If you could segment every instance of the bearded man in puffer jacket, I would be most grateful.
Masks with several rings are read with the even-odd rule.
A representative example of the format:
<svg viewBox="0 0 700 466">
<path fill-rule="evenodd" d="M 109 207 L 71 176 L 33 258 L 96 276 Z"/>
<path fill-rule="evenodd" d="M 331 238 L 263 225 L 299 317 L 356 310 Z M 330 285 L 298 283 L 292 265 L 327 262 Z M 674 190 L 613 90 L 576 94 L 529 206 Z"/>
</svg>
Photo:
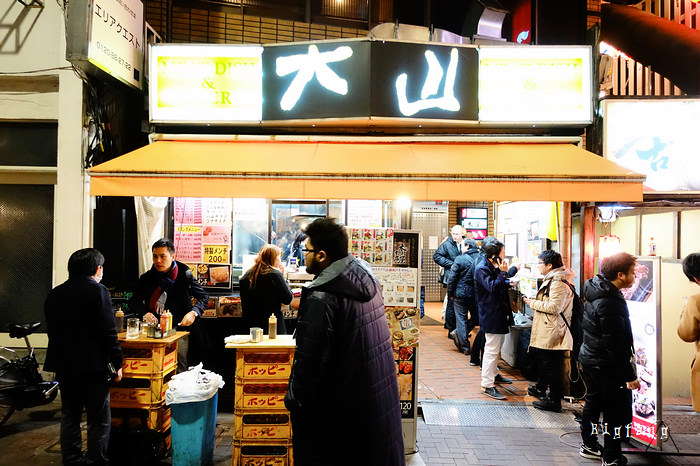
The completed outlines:
<svg viewBox="0 0 700 466">
<path fill-rule="evenodd" d="M 314 221 L 305 230 L 308 240 L 303 249 L 306 260 L 306 270 L 317 277 L 303 289 L 296 330 L 296 349 L 285 404 L 291 415 L 294 461 L 296 465 L 350 465 L 403 466 L 405 462 L 397 378 L 390 333 L 384 309 L 380 285 L 367 263 L 348 254 L 348 239 L 345 227 L 330 219 L 322 218 Z"/>
</svg>

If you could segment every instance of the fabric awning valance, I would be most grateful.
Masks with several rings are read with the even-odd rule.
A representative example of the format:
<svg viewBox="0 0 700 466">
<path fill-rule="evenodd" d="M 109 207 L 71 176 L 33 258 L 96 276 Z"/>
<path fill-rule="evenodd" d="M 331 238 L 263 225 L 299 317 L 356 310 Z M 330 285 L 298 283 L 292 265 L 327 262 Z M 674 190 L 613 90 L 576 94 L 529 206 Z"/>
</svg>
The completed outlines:
<svg viewBox="0 0 700 466">
<path fill-rule="evenodd" d="M 91 195 L 130 196 L 294 198 L 299 199 L 394 199 L 404 196 L 414 200 L 456 199 L 463 200 L 642 201 L 643 176 L 571 144 L 560 143 L 468 142 L 403 141 L 397 142 L 320 141 L 160 140 L 137 150 L 91 168 Z"/>
</svg>

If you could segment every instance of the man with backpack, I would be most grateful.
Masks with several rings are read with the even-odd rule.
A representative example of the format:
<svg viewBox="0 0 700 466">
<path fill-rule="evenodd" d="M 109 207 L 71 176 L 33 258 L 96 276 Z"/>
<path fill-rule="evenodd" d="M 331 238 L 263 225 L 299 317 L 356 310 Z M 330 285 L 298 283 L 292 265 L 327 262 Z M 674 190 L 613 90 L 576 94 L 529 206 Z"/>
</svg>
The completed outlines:
<svg viewBox="0 0 700 466">
<path fill-rule="evenodd" d="M 563 359 L 566 351 L 572 350 L 573 338 L 566 323 L 571 322 L 574 294 L 566 279 L 569 273 L 564 265 L 560 253 L 547 249 L 538 255 L 538 272 L 545 277 L 535 299 L 523 298 L 524 302 L 533 310 L 533 322 L 531 331 L 530 348 L 535 350 L 538 363 L 538 382 L 528 388 L 528 394 L 540 399 L 532 403 L 534 407 L 546 411 L 561 412 L 561 400 L 563 396 Z M 549 387 L 549 395 L 546 394 Z"/>
<path fill-rule="evenodd" d="M 463 253 L 456 258 L 451 268 L 447 284 L 448 299 L 453 300 L 456 320 L 456 329 L 453 333 L 458 337 L 454 341 L 459 351 L 469 354 L 470 349 L 469 334 L 478 323 L 474 291 L 474 262 L 479 253 L 478 244 L 472 239 L 465 239 L 462 249 Z"/>
</svg>

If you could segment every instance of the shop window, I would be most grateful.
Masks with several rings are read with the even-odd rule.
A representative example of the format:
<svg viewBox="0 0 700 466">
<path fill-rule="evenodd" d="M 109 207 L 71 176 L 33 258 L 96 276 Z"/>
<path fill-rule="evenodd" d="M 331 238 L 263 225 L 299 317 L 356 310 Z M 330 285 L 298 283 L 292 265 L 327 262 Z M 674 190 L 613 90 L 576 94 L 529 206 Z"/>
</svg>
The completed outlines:
<svg viewBox="0 0 700 466">
<path fill-rule="evenodd" d="M 0 126 L 0 166 L 34 166 L 57 167 L 57 123 L 44 122 L 38 123 L 24 123 L 2 122 Z"/>
<path fill-rule="evenodd" d="M 299 264 L 303 265 L 304 256 L 301 252 L 301 246 L 303 237 L 302 232 L 309 223 L 318 218 L 326 217 L 328 211 L 328 207 L 326 201 L 272 201 L 271 212 L 271 241 L 282 248 L 283 252 L 283 261 L 288 261 L 290 257 L 295 257 L 300 261 Z M 337 206 L 333 208 L 337 212 Z"/>
<path fill-rule="evenodd" d="M 43 185 L 0 185 L 0 264 L 0 328 L 5 329 L 8 323 L 44 322 L 43 303 L 52 286 L 54 198 L 54 187 Z M 65 263 L 56 266 L 66 267 Z"/>
<path fill-rule="evenodd" d="M 262 246 L 268 242 L 268 209 L 267 200 L 258 198 L 254 199 L 248 199 L 238 198 L 233 200 L 233 240 L 232 263 L 234 266 L 234 276 L 240 276 L 242 265 L 252 262 L 252 257 L 256 256 Z"/>
</svg>

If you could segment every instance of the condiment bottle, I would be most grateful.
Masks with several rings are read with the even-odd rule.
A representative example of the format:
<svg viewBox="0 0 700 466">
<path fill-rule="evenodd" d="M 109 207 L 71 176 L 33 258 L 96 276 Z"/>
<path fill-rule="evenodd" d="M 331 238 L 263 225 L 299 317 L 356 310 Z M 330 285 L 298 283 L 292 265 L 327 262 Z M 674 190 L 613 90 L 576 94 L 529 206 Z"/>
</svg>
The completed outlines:
<svg viewBox="0 0 700 466">
<path fill-rule="evenodd" d="M 271 339 L 276 339 L 277 335 L 277 320 L 274 314 L 271 314 L 271 315 L 268 322 L 269 326 L 268 327 L 268 338 Z"/>
<path fill-rule="evenodd" d="M 124 314 L 120 306 L 116 313 L 115 314 L 115 319 L 116 329 L 117 333 L 120 333 L 124 331 Z"/>
<path fill-rule="evenodd" d="M 160 324 L 159 322 L 156 326 L 154 334 L 154 338 L 159 339 L 163 337 L 162 333 L 162 329 Z"/>
<path fill-rule="evenodd" d="M 655 256 L 656 254 L 656 244 L 654 240 L 654 237 L 650 237 L 650 241 L 648 245 L 648 255 L 651 256 Z"/>
<path fill-rule="evenodd" d="M 171 332 L 173 328 L 173 316 L 172 314 L 168 309 L 167 313 L 169 318 L 168 321 L 168 332 Z"/>
<path fill-rule="evenodd" d="M 166 311 L 160 315 L 160 324 L 162 332 L 164 336 L 167 335 L 169 326 L 168 323 L 169 320 L 168 311 Z"/>
</svg>

